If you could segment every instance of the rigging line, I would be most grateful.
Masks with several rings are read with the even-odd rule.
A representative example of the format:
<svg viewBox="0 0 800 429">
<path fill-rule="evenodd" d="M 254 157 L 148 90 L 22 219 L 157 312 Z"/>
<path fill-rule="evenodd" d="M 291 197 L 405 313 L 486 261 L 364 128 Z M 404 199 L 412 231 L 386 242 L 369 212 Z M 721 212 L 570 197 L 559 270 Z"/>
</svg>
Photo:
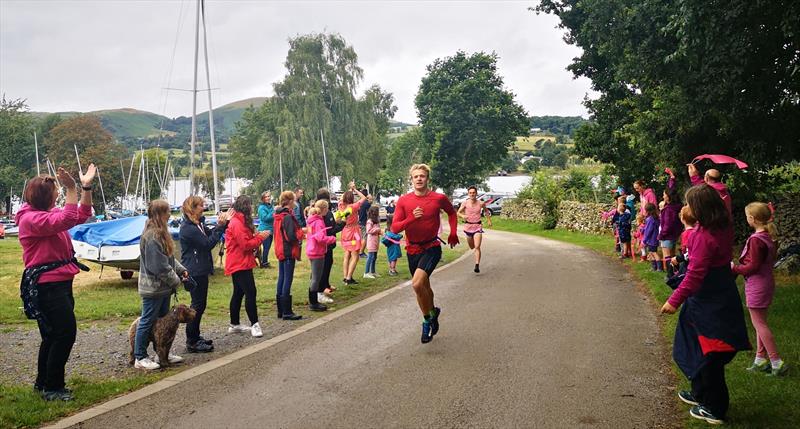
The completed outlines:
<svg viewBox="0 0 800 429">
<path fill-rule="evenodd" d="M 185 0 L 182 0 L 180 6 L 178 20 L 171 58 L 166 78 L 165 86 L 169 86 L 170 84 L 174 67 L 176 53 L 181 31 L 183 27 L 183 20 Z M 159 129 L 158 144 L 160 144 L 163 133 L 164 120 L 166 117 L 166 111 L 169 95 L 169 91 L 162 90 L 164 94 L 162 109 L 162 116 Z"/>
<path fill-rule="evenodd" d="M 214 81 L 220 83 L 220 88 L 213 88 L 220 90 L 219 101 L 224 99 L 222 88 L 224 87 L 224 83 L 219 72 L 218 60 L 218 56 L 216 51 L 215 46 L 214 40 L 209 38 L 207 33 L 208 33 L 206 26 L 204 25 L 205 36 L 207 41 L 211 46 L 212 56 L 212 60 L 214 64 L 214 69 L 216 76 Z M 206 22 L 207 18 L 203 13 L 204 24 Z M 208 23 L 208 27 L 212 27 L 210 21 Z"/>
</svg>

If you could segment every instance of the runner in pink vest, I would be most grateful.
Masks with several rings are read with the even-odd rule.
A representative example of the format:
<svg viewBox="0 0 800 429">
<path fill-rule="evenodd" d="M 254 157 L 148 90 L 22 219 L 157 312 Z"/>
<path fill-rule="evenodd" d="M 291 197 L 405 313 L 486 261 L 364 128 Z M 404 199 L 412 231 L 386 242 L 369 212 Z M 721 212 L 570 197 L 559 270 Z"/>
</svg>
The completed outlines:
<svg viewBox="0 0 800 429">
<path fill-rule="evenodd" d="M 464 220 L 465 224 L 463 229 L 466 236 L 469 247 L 474 250 L 474 258 L 475 262 L 474 273 L 480 273 L 481 249 L 483 231 L 481 215 L 486 214 L 487 222 L 491 227 L 491 211 L 486 206 L 486 202 L 477 200 L 477 188 L 471 185 L 468 189 L 468 197 L 461 205 L 457 213 L 459 217 Z"/>
</svg>

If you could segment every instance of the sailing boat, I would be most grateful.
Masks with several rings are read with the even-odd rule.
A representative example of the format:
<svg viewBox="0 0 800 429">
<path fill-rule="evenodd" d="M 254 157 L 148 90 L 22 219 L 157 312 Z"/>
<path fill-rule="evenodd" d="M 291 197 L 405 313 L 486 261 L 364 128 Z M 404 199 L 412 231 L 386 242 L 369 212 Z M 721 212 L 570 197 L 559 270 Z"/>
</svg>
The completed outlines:
<svg viewBox="0 0 800 429">
<path fill-rule="evenodd" d="M 75 226 L 69 231 L 71 235 L 76 257 L 107 266 L 120 268 L 122 278 L 130 278 L 133 270 L 139 270 L 139 241 L 147 219 L 146 215 Z M 214 199 L 213 199 L 215 211 L 219 210 L 219 195 L 215 137 L 214 132 L 213 108 L 211 98 L 210 72 L 208 62 L 207 35 L 205 21 L 204 0 L 197 0 L 195 34 L 194 75 L 190 162 L 190 187 L 194 182 L 195 147 L 197 142 L 197 92 L 199 34 L 202 16 L 204 56 L 208 91 L 210 137 L 211 141 Z M 142 175 L 136 179 L 142 178 L 142 190 L 146 189 L 149 176 L 143 150 L 140 169 Z M 178 228 L 169 228 L 174 240 L 178 240 Z M 139 200 L 137 195 L 133 201 Z M 143 197 L 144 202 L 149 198 Z"/>
</svg>

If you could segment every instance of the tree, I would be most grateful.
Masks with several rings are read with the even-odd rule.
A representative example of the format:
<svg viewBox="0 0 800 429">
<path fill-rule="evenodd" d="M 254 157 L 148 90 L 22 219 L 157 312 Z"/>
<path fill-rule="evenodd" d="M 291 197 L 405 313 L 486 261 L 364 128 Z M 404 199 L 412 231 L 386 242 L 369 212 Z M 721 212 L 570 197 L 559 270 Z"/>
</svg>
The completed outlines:
<svg viewBox="0 0 800 429">
<path fill-rule="evenodd" d="M 4 206 L 12 189 L 16 195 L 22 192 L 25 180 L 36 173 L 34 164 L 35 154 L 33 138 L 34 123 L 32 117 L 28 115 L 25 100 L 19 99 L 9 100 L 3 95 L 0 99 L 0 197 Z M 7 212 L 11 208 L 6 207 Z"/>
<path fill-rule="evenodd" d="M 517 136 L 527 133 L 528 120 L 524 109 L 514 101 L 514 94 L 504 88 L 502 79 L 497 72 L 497 55 L 480 52 L 470 55 L 460 51 L 453 56 L 437 60 L 427 67 L 427 74 L 423 79 L 415 101 L 425 142 L 432 147 L 431 165 L 433 169 L 432 182 L 449 193 L 455 188 L 482 182 L 485 176 L 500 165 Z"/>
<path fill-rule="evenodd" d="M 431 159 L 431 146 L 426 144 L 423 138 L 421 130 L 418 126 L 400 136 L 388 142 L 387 147 L 387 151 L 385 167 L 379 172 L 378 187 L 383 190 L 388 194 L 401 194 L 407 192 L 409 187 L 409 174 L 408 170 L 413 164 L 427 162 Z"/>
<path fill-rule="evenodd" d="M 78 177 L 78 167 L 75 154 L 75 146 L 79 152 L 81 165 L 84 169 L 90 163 L 94 163 L 98 168 L 103 186 L 103 190 L 107 203 L 111 204 L 124 194 L 124 186 L 118 160 L 127 157 L 127 152 L 123 146 L 115 142 L 112 135 L 102 127 L 100 120 L 94 115 L 81 115 L 63 121 L 51 129 L 44 143 L 45 154 L 56 167 L 65 167 L 74 177 Z M 93 204 L 97 213 L 102 212 L 102 197 L 100 192 L 94 192 Z"/>
<path fill-rule="evenodd" d="M 747 160 L 751 166 L 750 174 L 734 176 L 735 187 L 755 187 L 759 176 L 771 166 L 800 157 L 800 80 L 797 76 L 800 47 L 800 2 L 731 0 L 721 7 L 719 3 L 681 0 L 672 2 L 643 2 L 632 0 L 544 0 L 534 10 L 558 16 L 566 32 L 565 41 L 581 48 L 583 52 L 568 68 L 577 76 L 588 77 L 600 97 L 585 101 L 594 122 L 584 125 L 575 134 L 576 153 L 615 165 L 615 173 L 626 183 L 635 178 L 650 178 L 665 166 L 681 166 L 697 154 L 719 152 Z"/>
<path fill-rule="evenodd" d="M 362 97 L 356 97 L 356 88 L 363 78 L 363 72 L 358 65 L 356 52 L 341 36 L 333 34 L 311 34 L 296 37 L 289 41 L 290 48 L 285 62 L 287 73 L 283 80 L 274 84 L 275 95 L 258 108 L 250 108 L 243 115 L 230 144 L 232 161 L 240 175 L 254 179 L 254 187 L 258 189 L 276 189 L 280 177 L 279 154 L 282 160 L 286 188 L 297 185 L 313 190 L 325 184 L 325 171 L 320 130 L 323 133 L 330 176 L 340 176 L 345 180 L 376 183 L 379 169 L 384 165 L 384 147 L 390 119 L 394 115 L 393 96 L 376 85 L 371 86 Z"/>
</svg>

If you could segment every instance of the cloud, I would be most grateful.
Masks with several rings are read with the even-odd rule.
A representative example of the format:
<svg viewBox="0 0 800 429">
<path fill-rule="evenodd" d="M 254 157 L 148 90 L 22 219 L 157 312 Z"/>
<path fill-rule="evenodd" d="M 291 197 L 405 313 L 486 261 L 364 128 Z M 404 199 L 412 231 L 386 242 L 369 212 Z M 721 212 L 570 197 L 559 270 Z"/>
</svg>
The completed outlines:
<svg viewBox="0 0 800 429">
<path fill-rule="evenodd" d="M 415 123 L 414 98 L 427 65 L 458 50 L 496 52 L 499 56 L 499 71 L 508 87 L 530 114 L 587 115 L 581 100 L 590 92 L 588 79 L 575 79 L 565 68 L 580 51 L 564 43 L 555 18 L 526 11 L 531 2 L 394 1 L 390 2 L 344 1 L 208 1 L 206 6 L 212 88 L 220 88 L 212 93 L 215 106 L 249 97 L 271 95 L 273 83 L 283 77 L 288 38 L 311 32 L 337 32 L 355 48 L 365 75 L 363 88 L 375 83 L 394 93 L 398 110 L 396 119 Z M 32 111 L 84 111 L 129 107 L 175 116 L 191 114 L 191 93 L 161 89 L 167 87 L 191 89 L 193 74 L 195 1 L 14 1 L 4 0 L 0 2 L 0 90 L 10 98 L 26 98 Z M 206 88 L 201 45 L 198 87 Z M 207 110 L 207 98 L 204 92 L 198 98 L 198 111 Z"/>
</svg>

